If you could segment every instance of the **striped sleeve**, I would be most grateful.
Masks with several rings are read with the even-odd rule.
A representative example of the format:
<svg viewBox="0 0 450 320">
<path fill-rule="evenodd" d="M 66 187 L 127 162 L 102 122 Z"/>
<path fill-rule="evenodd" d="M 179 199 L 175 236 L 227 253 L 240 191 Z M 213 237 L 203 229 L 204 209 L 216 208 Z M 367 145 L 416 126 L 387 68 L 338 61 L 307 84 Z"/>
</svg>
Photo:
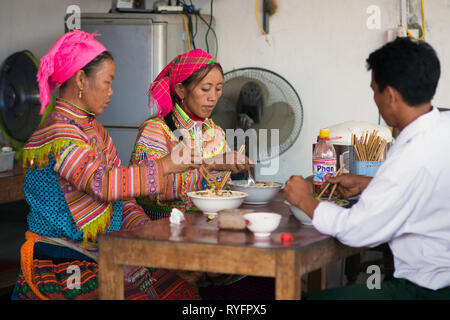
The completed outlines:
<svg viewBox="0 0 450 320">
<path fill-rule="evenodd" d="M 161 119 L 152 119 L 147 121 L 141 126 L 130 163 L 139 164 L 149 159 L 154 160 L 160 159 L 169 154 L 170 152 L 175 146 L 177 142 L 172 139 L 170 130 Z M 161 190 L 160 199 L 165 200 L 172 200 L 177 198 L 177 190 L 178 190 L 182 180 L 183 173 L 173 174 L 166 175 L 161 185 Z"/>
<path fill-rule="evenodd" d="M 89 147 L 84 148 L 77 145 L 71 144 L 61 152 L 55 164 L 54 169 L 62 178 L 68 181 L 80 191 L 90 194 L 103 201 L 117 201 L 130 199 L 135 197 L 156 194 L 160 192 L 163 173 L 162 167 L 159 161 L 147 161 L 141 165 L 133 165 L 129 167 L 125 167 L 121 166 L 112 168 L 106 167 L 99 156 Z"/>
<path fill-rule="evenodd" d="M 112 163 L 113 167 L 117 167 L 121 165 L 121 161 L 111 137 L 101 123 L 96 120 L 95 119 L 95 123 L 96 129 L 103 141 L 105 146 L 105 150 L 104 154 L 107 160 L 106 162 L 108 163 Z"/>
<path fill-rule="evenodd" d="M 127 200 L 123 202 L 122 226 L 121 229 L 129 229 L 141 225 L 146 224 L 151 221 L 142 208 L 138 205 L 134 199 L 132 200 Z"/>
</svg>

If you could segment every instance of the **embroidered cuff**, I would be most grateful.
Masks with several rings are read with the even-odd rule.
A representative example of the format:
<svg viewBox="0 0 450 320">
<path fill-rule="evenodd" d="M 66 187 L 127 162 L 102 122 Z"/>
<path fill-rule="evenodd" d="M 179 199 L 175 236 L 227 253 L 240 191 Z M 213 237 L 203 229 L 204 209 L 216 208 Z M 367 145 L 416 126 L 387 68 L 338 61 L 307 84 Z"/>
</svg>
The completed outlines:
<svg viewBox="0 0 450 320">
<path fill-rule="evenodd" d="M 164 169 L 162 163 L 159 159 L 152 160 L 146 159 L 142 162 L 147 169 L 147 179 L 148 185 L 149 195 L 153 195 L 162 193 L 164 188 L 163 186 L 164 182 Z"/>
</svg>

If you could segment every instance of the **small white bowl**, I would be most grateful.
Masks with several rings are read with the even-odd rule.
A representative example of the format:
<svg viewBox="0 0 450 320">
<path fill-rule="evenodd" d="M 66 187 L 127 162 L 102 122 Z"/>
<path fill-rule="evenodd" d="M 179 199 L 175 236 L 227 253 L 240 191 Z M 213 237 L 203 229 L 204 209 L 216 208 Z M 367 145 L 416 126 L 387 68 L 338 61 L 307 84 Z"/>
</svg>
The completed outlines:
<svg viewBox="0 0 450 320">
<path fill-rule="evenodd" d="M 248 229 L 253 232 L 255 237 L 265 237 L 270 236 L 271 232 L 272 232 L 279 226 L 281 219 L 281 214 L 262 212 L 252 213 L 244 214 L 244 218 Z"/>
<path fill-rule="evenodd" d="M 290 210 L 294 215 L 302 224 L 307 225 L 312 225 L 312 219 L 302 210 L 296 206 L 293 205 L 286 200 L 284 202 L 288 205 Z"/>
<path fill-rule="evenodd" d="M 227 184 L 235 191 L 239 191 L 247 193 L 248 197 L 244 201 L 244 203 L 249 204 L 265 204 L 270 202 L 274 198 L 281 188 L 283 184 L 274 182 L 270 182 L 271 185 L 266 186 L 256 185 L 248 185 L 246 180 L 236 180 Z"/>
<path fill-rule="evenodd" d="M 187 194 L 190 198 L 195 206 L 202 211 L 206 215 L 216 215 L 218 211 L 228 209 L 236 209 L 241 206 L 242 203 L 247 196 L 245 192 L 229 191 L 233 195 L 225 197 L 215 196 L 206 196 L 206 191 L 194 191 Z M 202 195 L 203 192 L 205 195 Z"/>
</svg>

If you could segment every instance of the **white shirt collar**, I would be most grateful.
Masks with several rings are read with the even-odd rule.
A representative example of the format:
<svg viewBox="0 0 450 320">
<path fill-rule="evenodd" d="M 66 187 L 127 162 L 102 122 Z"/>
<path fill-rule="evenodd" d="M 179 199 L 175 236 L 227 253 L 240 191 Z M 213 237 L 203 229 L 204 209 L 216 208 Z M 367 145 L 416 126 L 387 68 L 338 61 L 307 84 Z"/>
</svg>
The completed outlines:
<svg viewBox="0 0 450 320">
<path fill-rule="evenodd" d="M 406 126 L 400 133 L 395 142 L 393 146 L 399 146 L 409 142 L 413 138 L 420 133 L 426 130 L 435 123 L 440 118 L 440 113 L 438 109 L 433 106 L 430 111 L 422 115 Z"/>
</svg>

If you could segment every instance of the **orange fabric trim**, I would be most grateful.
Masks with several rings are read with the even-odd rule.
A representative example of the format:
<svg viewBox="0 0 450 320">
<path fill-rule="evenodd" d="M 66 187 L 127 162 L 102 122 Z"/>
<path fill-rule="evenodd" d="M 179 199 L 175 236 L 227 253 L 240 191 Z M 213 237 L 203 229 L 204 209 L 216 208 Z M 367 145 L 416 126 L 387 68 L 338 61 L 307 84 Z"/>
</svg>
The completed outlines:
<svg viewBox="0 0 450 320">
<path fill-rule="evenodd" d="M 33 271 L 33 263 L 34 245 L 39 238 L 38 234 L 34 233 L 30 231 L 26 231 L 25 235 L 26 239 L 25 243 L 21 246 L 21 269 L 27 283 L 35 294 L 42 300 L 49 300 L 49 298 L 42 294 L 34 282 Z"/>
</svg>

